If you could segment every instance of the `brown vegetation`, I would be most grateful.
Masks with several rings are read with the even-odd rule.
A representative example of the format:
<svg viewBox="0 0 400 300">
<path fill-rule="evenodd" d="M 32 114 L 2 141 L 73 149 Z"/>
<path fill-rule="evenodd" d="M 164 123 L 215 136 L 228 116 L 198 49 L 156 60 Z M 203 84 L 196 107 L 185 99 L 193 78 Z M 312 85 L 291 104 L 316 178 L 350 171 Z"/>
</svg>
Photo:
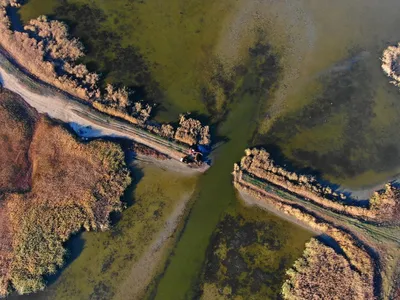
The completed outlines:
<svg viewBox="0 0 400 300">
<path fill-rule="evenodd" d="M 130 97 L 130 92 L 126 87 L 116 88 L 109 83 L 103 92 L 99 88 L 99 74 L 89 72 L 85 65 L 76 63 L 78 59 L 84 56 L 83 46 L 79 40 L 69 37 L 68 28 L 63 22 L 49 19 L 45 16 L 41 16 L 29 22 L 22 32 L 10 30 L 10 21 L 6 11 L 7 6 L 18 6 L 18 0 L 0 0 L 0 44 L 15 61 L 29 72 L 41 80 L 62 90 L 78 98 L 85 100 L 96 109 L 107 114 L 123 119 L 131 123 L 138 125 L 163 137 L 170 139 L 174 138 L 181 142 L 192 145 L 197 143 L 207 145 L 211 142 L 208 126 L 202 126 L 200 122 L 191 118 L 181 117 L 180 125 L 176 130 L 169 124 L 146 124 L 152 113 L 152 106 L 141 101 L 133 102 Z"/>
<path fill-rule="evenodd" d="M 199 121 L 192 118 L 187 118 L 187 115 L 181 115 L 179 125 L 180 125 L 177 129 L 175 135 L 175 139 L 189 145 L 199 144 L 202 145 L 208 145 L 211 143 L 209 130 L 209 126 L 203 126 Z"/>
<path fill-rule="evenodd" d="M 32 176 L 31 191 L 24 193 L 14 193 L 0 194 L 0 295 L 6 295 L 12 287 L 22 294 L 44 289 L 43 276 L 55 272 L 64 262 L 65 251 L 63 244 L 70 236 L 83 228 L 87 230 L 104 230 L 108 228 L 110 212 L 121 209 L 120 197 L 130 181 L 124 161 L 124 155 L 120 147 L 110 142 L 96 141 L 85 144 L 81 144 L 64 129 L 42 117 L 32 127 L 33 134 L 25 139 L 32 167 Z M 4 139 L 0 146 L 9 147 L 12 142 Z M 4 167 L 7 161 L 1 161 L 0 169 Z M 14 112 L 11 106 L 10 114 Z M 23 123 L 17 125 L 23 128 Z M 16 163 L 11 165 L 17 167 Z"/>
<path fill-rule="evenodd" d="M 76 60 L 83 55 L 83 46 L 75 39 L 70 39 L 68 35 L 68 28 L 64 23 L 56 21 L 51 21 L 43 16 L 31 21 L 29 25 L 25 26 L 25 31 L 21 32 L 10 30 L 10 22 L 6 12 L 6 7 L 11 4 L 6 0 L 2 0 L 0 8 L 0 45 L 21 65 L 25 67 L 28 71 L 42 80 L 77 97 L 87 100 L 100 95 L 96 86 L 98 77 L 96 74 L 89 73 L 84 65 L 75 65 Z M 13 1 L 15 7 L 18 1 Z"/>
<path fill-rule="evenodd" d="M 383 70 L 388 77 L 392 79 L 391 83 L 395 85 L 400 87 L 400 43 L 396 46 L 390 46 L 386 49 L 384 51 L 381 60 L 382 60 L 382 64 L 381 66 Z"/>
<path fill-rule="evenodd" d="M 375 193 L 371 200 L 371 204 L 369 208 L 359 207 L 346 202 L 346 196 L 340 193 L 335 193 L 330 187 L 322 186 L 313 176 L 298 174 L 293 172 L 289 172 L 282 168 L 275 165 L 274 161 L 270 158 L 270 154 L 263 149 L 247 149 L 246 154 L 237 167 L 243 172 L 260 179 L 265 180 L 283 189 L 301 196 L 321 206 L 359 218 L 383 221 L 387 221 L 392 218 L 395 206 L 398 201 L 400 193 L 399 189 L 389 185 L 387 185 L 385 192 Z"/>
<path fill-rule="evenodd" d="M 282 293 L 284 298 L 289 300 L 300 299 L 352 299 L 356 300 L 373 299 L 373 290 L 371 285 L 366 284 L 358 272 L 354 270 L 344 256 L 337 253 L 331 248 L 314 239 L 307 244 L 302 258 L 296 261 L 292 268 L 287 271 L 288 277 L 282 288 Z"/>
<path fill-rule="evenodd" d="M 0 192 L 24 191 L 29 189 L 30 185 L 30 181 L 31 165 L 28 156 L 30 141 L 33 135 L 34 127 L 37 115 L 21 98 L 5 90 L 0 93 L 0 167 Z"/>
</svg>

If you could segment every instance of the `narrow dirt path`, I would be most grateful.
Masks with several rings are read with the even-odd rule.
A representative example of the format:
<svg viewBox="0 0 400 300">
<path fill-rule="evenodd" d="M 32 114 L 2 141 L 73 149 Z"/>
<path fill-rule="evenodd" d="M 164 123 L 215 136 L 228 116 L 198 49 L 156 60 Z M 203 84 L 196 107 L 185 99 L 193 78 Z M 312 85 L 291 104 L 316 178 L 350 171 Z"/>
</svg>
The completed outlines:
<svg viewBox="0 0 400 300">
<path fill-rule="evenodd" d="M 30 105 L 40 113 L 45 114 L 54 119 L 70 124 L 73 129 L 80 135 L 84 137 L 103 137 L 126 138 L 145 145 L 154 149 L 170 157 L 177 162 L 186 155 L 187 147 L 165 140 L 139 128 L 106 115 L 95 110 L 78 99 L 74 99 L 69 97 L 65 94 L 25 73 L 24 71 L 18 68 L 11 62 L 0 51 L 0 84 L 5 88 L 19 95 Z M 204 172 L 208 167 L 196 169 L 190 169 L 194 172 Z"/>
</svg>

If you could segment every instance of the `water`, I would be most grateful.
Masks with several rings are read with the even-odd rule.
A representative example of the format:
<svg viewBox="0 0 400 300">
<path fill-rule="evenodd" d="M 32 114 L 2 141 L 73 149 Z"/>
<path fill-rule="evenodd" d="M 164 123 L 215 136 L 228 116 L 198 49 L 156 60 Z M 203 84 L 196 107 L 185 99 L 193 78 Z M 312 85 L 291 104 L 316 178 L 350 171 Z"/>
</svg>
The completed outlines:
<svg viewBox="0 0 400 300">
<path fill-rule="evenodd" d="M 227 1 L 197 0 L 184 5 L 181 1 L 160 1 L 156 0 L 143 2 L 126 0 L 104 1 L 100 0 L 92 1 L 84 0 L 59 2 L 55 0 L 48 0 L 45 4 L 40 0 L 32 0 L 20 10 L 22 18 L 25 22 L 41 14 L 46 13 L 65 21 L 70 25 L 73 35 L 80 38 L 88 51 L 84 61 L 93 69 L 103 74 L 106 81 L 135 87 L 137 96 L 146 98 L 159 103 L 158 120 L 177 121 L 178 114 L 188 111 L 206 115 L 207 109 L 202 97 L 202 90 L 207 87 L 212 67 L 210 62 L 213 58 L 212 48 L 218 38 L 218 29 L 221 25 L 225 15 L 229 14 L 231 2 Z"/>
<path fill-rule="evenodd" d="M 399 90 L 391 85 L 381 70 L 379 58 L 384 48 L 400 40 L 399 24 L 400 2 L 393 0 L 340 0 L 333 3 L 328 0 L 293 0 L 289 1 L 253 0 L 193 1 L 188 2 L 150 0 L 145 2 L 120 0 L 114 1 L 48 1 L 32 0 L 20 10 L 23 20 L 51 11 L 54 17 L 68 21 L 74 34 L 80 37 L 88 48 L 87 62 L 92 69 L 103 71 L 107 81 L 142 87 L 137 92 L 160 103 L 158 118 L 162 120 L 173 120 L 179 112 L 190 110 L 219 122 L 217 133 L 228 141 L 216 151 L 212 168 L 199 180 L 194 204 L 183 233 L 152 295 L 157 299 L 189 299 L 196 290 L 211 236 L 224 213 L 237 199 L 231 184 L 232 164 L 239 160 L 245 148 L 254 144 L 266 146 L 294 168 L 309 168 L 335 183 L 356 188 L 383 182 L 399 172 L 399 160 L 400 140 L 397 136 L 400 115 Z M 286 224 L 281 231 L 301 232 L 301 229 Z M 72 283 L 80 279 L 67 271 L 63 276 Z M 94 289 L 89 281 L 87 290 Z M 272 293 L 279 293 L 276 287 Z"/>
<path fill-rule="evenodd" d="M 44 292 L 15 298 L 20 299 L 108 299 L 125 299 L 117 296 L 122 294 L 129 298 L 131 288 L 125 284 L 125 280 L 131 276 L 134 265 L 157 237 L 171 213 L 182 202 L 182 197 L 194 190 L 197 181 L 197 177 L 191 177 L 159 168 L 151 165 L 138 163 L 133 169 L 133 185 L 126 191 L 125 200 L 129 206 L 122 215 L 112 217 L 115 223 L 108 232 L 86 232 L 71 239 L 67 244 L 70 254 L 68 263 L 63 270 L 54 277 L 49 278 L 50 285 Z M 172 245 L 171 241 L 166 244 L 168 252 Z M 144 275 L 147 269 L 141 270 Z M 162 258 L 161 263 L 166 259 Z"/>
<path fill-rule="evenodd" d="M 387 45 L 396 43 L 400 38 L 399 28 L 400 22 L 396 16 L 400 11 L 400 2 L 388 0 L 382 1 L 352 1 L 336 1 L 333 7 L 329 1 L 262 1 L 264 7 L 268 7 L 269 11 L 263 10 L 262 5 L 258 6 L 266 18 L 275 18 L 268 27 L 273 46 L 281 48 L 284 75 L 279 88 L 275 94 L 273 104 L 267 107 L 268 118 L 264 119 L 259 129 L 259 143 L 277 146 L 280 152 L 298 168 L 311 168 L 321 173 L 327 179 L 343 185 L 357 188 L 382 182 L 399 172 L 398 154 L 400 145 L 396 133 L 400 118 L 400 95 L 398 89 L 390 84 L 380 68 L 380 55 Z"/>
</svg>

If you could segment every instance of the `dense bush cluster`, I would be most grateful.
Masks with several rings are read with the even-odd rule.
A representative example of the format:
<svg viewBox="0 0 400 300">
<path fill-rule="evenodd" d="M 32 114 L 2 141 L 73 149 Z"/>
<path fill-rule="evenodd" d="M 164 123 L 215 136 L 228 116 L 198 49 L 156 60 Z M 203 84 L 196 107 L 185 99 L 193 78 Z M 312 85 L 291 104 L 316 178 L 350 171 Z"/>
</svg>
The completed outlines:
<svg viewBox="0 0 400 300">
<path fill-rule="evenodd" d="M 43 276 L 54 273 L 64 262 L 66 252 L 63 246 L 64 242 L 73 234 L 83 229 L 90 230 L 106 230 L 109 225 L 109 216 L 112 211 L 121 209 L 120 197 L 131 181 L 124 160 L 124 154 L 120 147 L 110 142 L 96 141 L 85 144 L 80 143 L 59 125 L 55 125 L 43 117 L 34 126 L 34 133 L 28 141 L 29 151 L 29 160 L 32 165 L 31 186 L 29 191 L 24 193 L 0 193 L 0 296 L 4 296 L 13 288 L 20 294 L 36 291 L 44 288 Z M 1 143 L 7 144 L 7 140 Z"/>
<path fill-rule="evenodd" d="M 370 208 L 375 211 L 379 212 L 380 218 L 384 220 L 399 222 L 398 218 L 398 214 L 400 207 L 400 189 L 390 184 L 386 184 L 384 189 L 380 191 L 375 192 L 370 199 Z"/>
<path fill-rule="evenodd" d="M 381 67 L 387 76 L 392 79 L 391 83 L 395 85 L 400 87 L 400 42 L 398 45 L 394 46 L 390 46 L 386 49 L 384 51 L 381 59 L 382 63 Z"/>
<path fill-rule="evenodd" d="M 181 115 L 180 119 L 179 126 L 176 131 L 175 135 L 175 139 L 190 145 L 198 144 L 203 145 L 209 145 L 211 141 L 210 138 L 209 126 L 203 126 L 199 121 L 192 118 L 187 118 L 187 115 Z"/>
<path fill-rule="evenodd" d="M 282 288 L 282 294 L 284 298 L 289 300 L 304 299 L 351 299 L 356 300 L 373 299 L 371 286 L 366 285 L 359 273 L 353 269 L 349 262 L 344 256 L 337 253 L 331 248 L 323 244 L 316 239 L 312 239 L 307 245 L 302 258 L 298 259 L 295 263 L 292 268 L 287 271 L 288 278 Z"/>
</svg>

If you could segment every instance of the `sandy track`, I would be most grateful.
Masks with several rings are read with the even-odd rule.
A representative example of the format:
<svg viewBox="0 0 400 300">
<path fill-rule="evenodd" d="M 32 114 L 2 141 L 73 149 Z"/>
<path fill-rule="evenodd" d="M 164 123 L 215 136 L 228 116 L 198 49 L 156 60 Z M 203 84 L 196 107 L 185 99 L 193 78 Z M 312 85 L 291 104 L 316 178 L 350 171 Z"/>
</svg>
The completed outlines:
<svg viewBox="0 0 400 300">
<path fill-rule="evenodd" d="M 30 105 L 36 109 L 39 113 L 46 114 L 50 117 L 70 124 L 77 134 L 83 137 L 102 137 L 125 138 L 143 144 L 171 157 L 174 160 L 178 161 L 185 155 L 186 147 L 158 138 L 144 130 L 131 125 L 125 122 L 119 121 L 95 110 L 78 99 L 74 99 L 63 93 L 29 76 L 10 62 L 1 52 L 0 55 L 0 82 L 3 87 L 19 95 Z M 193 172 L 203 172 L 206 168 L 192 169 Z"/>
</svg>

